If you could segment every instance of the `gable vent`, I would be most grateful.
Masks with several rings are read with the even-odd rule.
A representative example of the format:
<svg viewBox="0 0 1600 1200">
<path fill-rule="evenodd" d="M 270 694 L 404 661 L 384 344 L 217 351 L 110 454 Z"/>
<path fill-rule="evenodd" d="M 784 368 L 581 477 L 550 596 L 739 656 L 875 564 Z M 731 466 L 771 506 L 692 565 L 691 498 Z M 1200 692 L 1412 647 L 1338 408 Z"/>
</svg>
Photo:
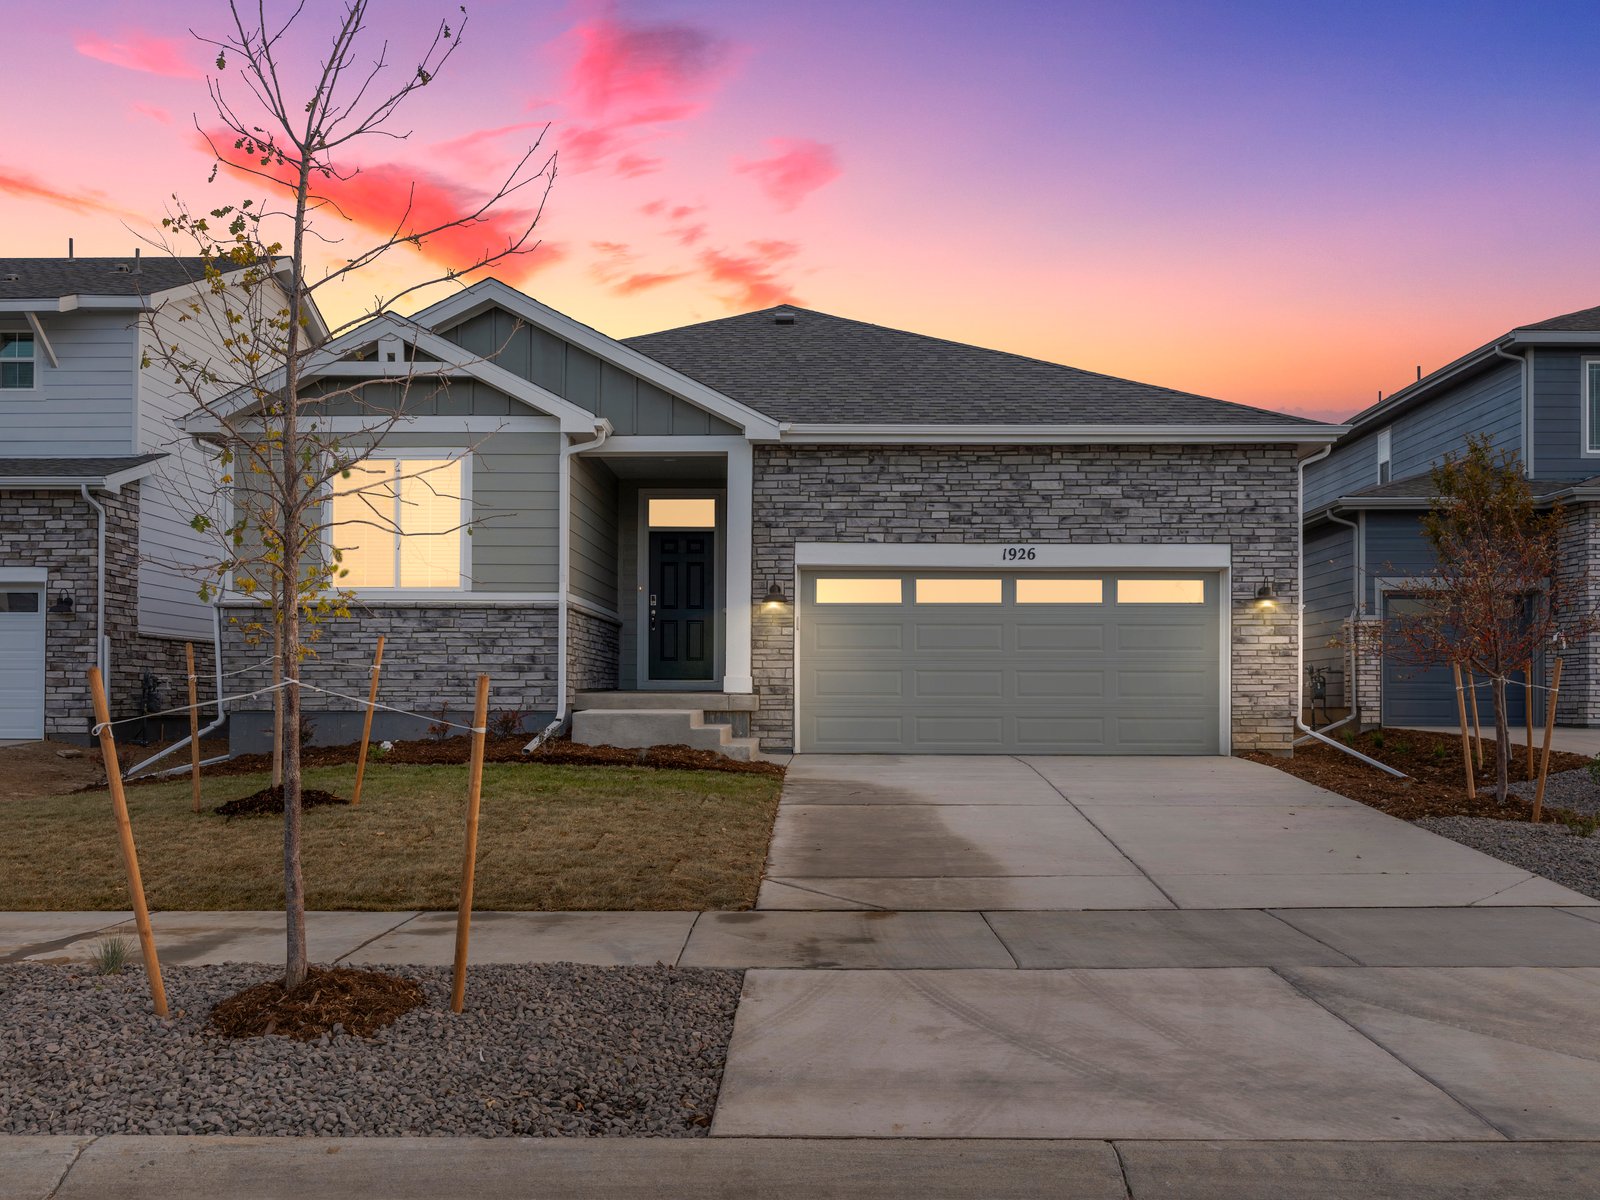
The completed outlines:
<svg viewBox="0 0 1600 1200">
<path fill-rule="evenodd" d="M 774 313 L 773 318 L 774 324 L 785 325 L 791 325 L 796 323 L 796 314 L 790 310 L 785 309 Z"/>
</svg>

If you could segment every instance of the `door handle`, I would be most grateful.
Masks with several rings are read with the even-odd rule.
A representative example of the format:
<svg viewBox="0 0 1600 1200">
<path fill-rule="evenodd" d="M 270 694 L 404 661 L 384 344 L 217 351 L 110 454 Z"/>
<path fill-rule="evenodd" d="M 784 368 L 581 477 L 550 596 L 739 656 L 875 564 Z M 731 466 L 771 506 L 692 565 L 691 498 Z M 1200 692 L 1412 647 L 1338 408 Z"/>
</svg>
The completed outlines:
<svg viewBox="0 0 1600 1200">
<path fill-rule="evenodd" d="M 652 632 L 656 630 L 657 624 L 658 599 L 656 594 L 651 594 L 649 598 L 649 628 Z"/>
</svg>

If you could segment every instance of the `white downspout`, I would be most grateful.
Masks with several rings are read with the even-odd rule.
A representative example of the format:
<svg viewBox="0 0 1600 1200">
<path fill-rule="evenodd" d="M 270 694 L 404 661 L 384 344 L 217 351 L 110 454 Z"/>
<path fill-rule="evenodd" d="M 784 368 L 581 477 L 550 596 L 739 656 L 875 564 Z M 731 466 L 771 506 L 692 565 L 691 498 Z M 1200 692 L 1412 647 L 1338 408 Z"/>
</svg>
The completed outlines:
<svg viewBox="0 0 1600 1200">
<path fill-rule="evenodd" d="M 226 719 L 224 703 L 220 608 L 220 600 L 213 603 L 213 645 L 216 718 L 198 731 L 198 738 L 203 739 L 222 725 Z M 124 779 L 132 779 L 152 764 L 188 746 L 192 739 L 188 734 L 184 738 L 131 768 L 124 775 Z M 184 765 L 150 773 L 152 778 L 189 771 L 191 765 Z M 225 754 L 201 761 L 201 767 L 228 760 L 232 754 Z"/>
<path fill-rule="evenodd" d="M 1305 470 L 1308 466 L 1329 456 L 1334 447 L 1330 444 L 1317 453 L 1300 460 L 1298 467 L 1298 493 L 1296 513 L 1298 540 L 1296 602 L 1298 612 L 1296 646 L 1296 667 L 1293 703 L 1295 728 L 1310 739 L 1326 744 L 1397 778 L 1406 778 L 1405 774 L 1313 729 L 1304 723 L 1301 710 L 1301 691 L 1304 668 L 1304 649 L 1306 604 L 1304 593 L 1304 517 Z"/>
<path fill-rule="evenodd" d="M 102 505 L 94 499 L 87 484 L 80 484 L 82 498 L 96 511 L 98 524 L 97 547 L 96 657 L 96 662 L 104 681 L 109 707 L 111 686 L 109 675 L 109 656 L 105 632 L 106 569 L 105 561 L 106 539 L 106 512 Z"/>
<path fill-rule="evenodd" d="M 1352 608 L 1349 618 L 1352 640 L 1347 664 L 1346 695 L 1350 711 L 1347 717 L 1323 726 L 1321 732 L 1326 733 L 1339 728 L 1355 720 L 1358 714 L 1356 702 L 1357 660 L 1357 648 L 1354 635 L 1362 604 L 1363 575 L 1360 561 L 1361 541 L 1360 526 L 1356 523 L 1335 515 L 1330 511 L 1325 515 L 1330 522 L 1348 527 L 1352 530 Z M 1310 739 L 1303 736 L 1295 740 L 1295 745 L 1302 744 Z"/>
<path fill-rule="evenodd" d="M 571 546 L 571 458 L 576 452 L 593 450 L 604 444 L 613 429 L 608 421 L 601 420 L 595 427 L 595 437 L 587 442 L 562 445 L 559 472 L 558 518 L 560 525 L 558 536 L 558 627 L 557 650 L 557 689 L 554 719 L 523 748 L 523 753 L 531 753 L 561 730 L 568 720 L 569 684 L 567 658 Z"/>
</svg>

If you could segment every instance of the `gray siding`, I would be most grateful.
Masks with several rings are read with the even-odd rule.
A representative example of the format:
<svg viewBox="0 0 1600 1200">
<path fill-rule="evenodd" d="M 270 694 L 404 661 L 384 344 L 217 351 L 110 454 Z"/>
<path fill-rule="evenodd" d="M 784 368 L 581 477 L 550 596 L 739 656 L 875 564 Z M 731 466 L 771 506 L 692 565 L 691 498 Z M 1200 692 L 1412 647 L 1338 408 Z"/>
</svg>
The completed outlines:
<svg viewBox="0 0 1600 1200">
<path fill-rule="evenodd" d="M 1584 479 L 1600 474 L 1600 455 L 1587 455 L 1583 444 L 1582 417 L 1583 389 L 1582 385 L 1583 359 L 1600 353 L 1598 346 L 1591 350 L 1538 348 L 1533 353 L 1535 476 L 1542 479 Z"/>
<path fill-rule="evenodd" d="M 1437 561 L 1432 549 L 1422 532 L 1420 515 L 1410 512 L 1369 512 L 1364 515 L 1366 554 L 1366 577 L 1364 587 L 1368 612 L 1375 612 L 1376 579 L 1388 577 L 1404 577 L 1430 570 Z"/>
<path fill-rule="evenodd" d="M 127 455 L 135 452 L 136 318 L 135 313 L 82 311 L 68 314 L 48 314 L 40 318 L 60 364 L 52 368 L 42 346 L 38 348 L 34 390 L 0 392 L 0 441 L 11 456 L 68 456 Z M 26 323 L 7 317 L 6 329 L 26 330 Z"/>
<path fill-rule="evenodd" d="M 1342 637 L 1342 627 L 1355 605 L 1355 530 L 1329 522 L 1307 533 L 1304 548 L 1304 562 L 1306 607 L 1304 631 L 1306 666 L 1324 666 L 1328 671 L 1328 702 L 1334 706 L 1344 705 L 1348 682 L 1347 651 L 1333 642 Z"/>
<path fill-rule="evenodd" d="M 618 604 L 618 484 L 614 475 L 603 463 L 576 455 L 570 458 L 572 495 L 571 588 L 573 593 L 610 611 L 616 611 Z"/>
<path fill-rule="evenodd" d="M 503 309 L 493 308 L 441 333 L 444 337 L 514 373 L 611 422 L 616 436 L 671 436 L 738 435 L 739 429 L 678 397 L 672 395 L 542 329 L 527 325 Z"/>
</svg>

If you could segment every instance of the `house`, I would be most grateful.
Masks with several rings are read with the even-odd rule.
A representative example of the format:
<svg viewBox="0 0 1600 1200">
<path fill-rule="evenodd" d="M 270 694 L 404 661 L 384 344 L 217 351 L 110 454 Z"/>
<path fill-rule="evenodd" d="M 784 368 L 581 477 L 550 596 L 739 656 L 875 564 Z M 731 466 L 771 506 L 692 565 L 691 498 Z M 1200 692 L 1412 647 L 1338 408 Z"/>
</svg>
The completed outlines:
<svg viewBox="0 0 1600 1200">
<path fill-rule="evenodd" d="M 619 341 L 490 279 L 405 319 L 385 314 L 322 347 L 306 378 L 362 379 L 363 395 L 316 406 L 310 417 L 354 442 L 405 410 L 363 471 L 399 481 L 429 478 L 429 504 L 393 485 L 397 533 L 357 530 L 336 487 L 329 502 L 356 607 L 321 626 L 303 698 L 319 740 L 356 738 L 377 635 L 386 635 L 380 698 L 395 708 L 465 720 L 478 671 L 492 676 L 492 707 L 532 733 L 571 716 L 576 739 L 630 745 L 681 742 L 732 751 L 1213 754 L 1252 748 L 1288 753 L 1294 737 L 1300 462 L 1343 432 L 1325 424 L 785 305 Z M 228 597 L 224 663 L 241 670 L 261 653 L 246 637 L 256 600 Z M 236 708 L 230 729 L 236 750 L 264 749 L 272 720 L 262 698 Z M 374 737 L 419 736 L 428 719 L 380 710 Z M 197 437 L 217 437 L 216 422 L 191 419 Z"/>
<path fill-rule="evenodd" d="M 1305 495 L 1306 663 L 1327 673 L 1329 706 L 1335 713 L 1354 708 L 1363 724 L 1453 727 L 1458 718 L 1453 678 L 1445 667 L 1420 668 L 1393 654 L 1360 654 L 1359 625 L 1378 628 L 1415 595 L 1414 576 L 1434 561 L 1419 524 L 1431 501 L 1430 469 L 1448 452 L 1463 450 L 1470 435 L 1486 434 L 1498 448 L 1517 452 L 1539 505 L 1563 504 L 1563 557 L 1574 576 L 1584 578 L 1580 608 L 1600 603 L 1600 408 L 1600 308 L 1591 308 L 1512 329 L 1355 416 L 1329 456 L 1307 466 Z M 1557 718 L 1562 724 L 1600 725 L 1600 653 L 1591 637 L 1567 644 Z M 1513 724 L 1525 721 L 1523 687 L 1507 689 Z M 1535 684 L 1543 683 L 1551 659 L 1534 664 Z"/>
<path fill-rule="evenodd" d="M 194 492 L 215 485 L 206 449 L 177 428 L 193 401 L 143 362 L 153 318 L 172 336 L 199 347 L 219 340 L 204 321 L 166 329 L 165 316 L 179 303 L 215 303 L 202 286 L 203 259 L 131 258 L 0 258 L 0 741 L 54 737 L 83 740 L 92 724 L 86 672 L 98 664 L 105 675 L 114 715 L 123 716 L 184 700 L 185 642 L 194 642 L 204 673 L 213 669 L 214 609 L 199 598 L 195 571 L 216 554 L 190 526 Z"/>
</svg>

